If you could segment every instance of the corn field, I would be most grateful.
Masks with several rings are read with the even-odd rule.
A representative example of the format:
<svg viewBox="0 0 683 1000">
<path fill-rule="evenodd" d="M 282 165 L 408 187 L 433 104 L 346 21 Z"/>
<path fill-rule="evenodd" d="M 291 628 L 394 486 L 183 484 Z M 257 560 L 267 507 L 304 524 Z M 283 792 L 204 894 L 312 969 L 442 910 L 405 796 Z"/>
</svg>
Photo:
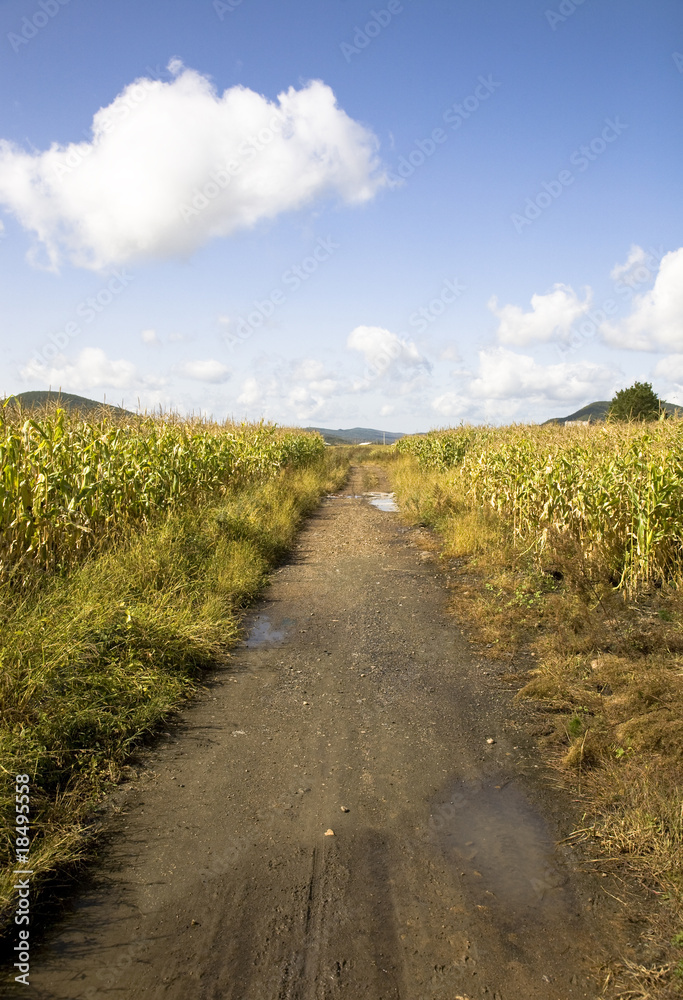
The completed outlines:
<svg viewBox="0 0 683 1000">
<path fill-rule="evenodd" d="M 464 427 L 403 439 L 396 446 L 400 453 L 414 457 L 423 468 L 446 472 L 449 486 L 470 507 L 489 505 L 509 523 L 516 543 L 544 552 L 552 532 L 571 538 L 578 545 L 588 565 L 599 569 L 630 594 L 640 585 L 652 581 L 679 582 L 683 558 L 683 422 L 672 420 L 649 425 L 611 423 L 584 427 L 540 426 L 512 426 L 501 429 Z"/>
<path fill-rule="evenodd" d="M 256 476 L 269 476 L 286 466 L 307 464 L 325 451 L 321 437 L 300 432 L 284 431 L 270 425 L 222 425 L 168 418 L 90 419 L 71 416 L 61 408 L 39 416 L 27 416 L 15 407 L 0 408 L 0 579 L 22 580 L 35 571 L 52 572 L 63 570 L 77 563 L 94 544 L 123 523 L 151 521 L 161 511 L 176 509 L 223 493 L 227 487 Z"/>
</svg>

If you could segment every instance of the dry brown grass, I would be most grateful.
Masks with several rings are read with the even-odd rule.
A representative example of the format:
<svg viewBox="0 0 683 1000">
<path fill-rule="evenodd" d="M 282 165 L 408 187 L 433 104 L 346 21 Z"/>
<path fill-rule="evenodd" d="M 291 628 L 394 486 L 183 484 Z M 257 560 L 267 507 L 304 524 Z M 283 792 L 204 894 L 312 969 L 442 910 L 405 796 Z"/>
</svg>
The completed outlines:
<svg viewBox="0 0 683 1000">
<path fill-rule="evenodd" d="M 616 976 L 610 972 L 606 978 L 602 992 L 602 998 L 607 996 L 606 990 L 611 989 L 609 995 L 617 1000 L 657 1000 L 665 995 L 662 991 L 668 989 L 673 971 L 671 963 L 660 965 L 644 966 L 626 959 Z M 671 997 L 676 995 L 668 993 Z"/>
<path fill-rule="evenodd" d="M 435 528 L 442 538 L 443 556 L 451 561 L 454 611 L 472 624 L 475 640 L 486 647 L 486 655 L 509 664 L 507 680 L 519 683 L 518 699 L 532 700 L 549 711 L 541 746 L 563 783 L 578 793 L 586 811 L 581 837 L 590 840 L 606 867 L 637 880 L 665 905 L 652 917 L 662 959 L 643 966 L 629 960 L 609 973 L 605 997 L 663 998 L 683 995 L 683 702 L 683 593 L 673 586 L 643 586 L 631 599 L 588 570 L 579 547 L 564 535 L 549 533 L 542 554 L 513 546 L 511 525 L 489 508 L 472 508 L 447 472 L 421 469 L 413 459 L 400 459 L 390 471 L 405 519 Z"/>
</svg>

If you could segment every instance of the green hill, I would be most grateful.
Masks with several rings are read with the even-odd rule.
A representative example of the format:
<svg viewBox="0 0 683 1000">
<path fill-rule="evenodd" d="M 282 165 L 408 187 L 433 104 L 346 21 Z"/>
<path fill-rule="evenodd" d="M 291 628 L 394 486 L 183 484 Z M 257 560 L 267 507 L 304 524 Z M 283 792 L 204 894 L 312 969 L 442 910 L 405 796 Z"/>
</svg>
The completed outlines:
<svg viewBox="0 0 683 1000">
<path fill-rule="evenodd" d="M 545 422 L 546 424 L 553 423 L 563 424 L 572 421 L 587 421 L 596 422 L 605 420 L 609 407 L 610 401 L 596 401 L 581 408 L 568 416 L 562 417 L 551 418 Z"/>
<path fill-rule="evenodd" d="M 568 416 L 551 418 L 543 423 L 548 424 L 553 423 L 562 424 L 573 421 L 581 421 L 600 422 L 605 420 L 610 405 L 610 401 L 596 401 L 581 408 Z M 666 412 L 671 416 L 683 416 L 683 407 L 663 401 L 663 406 Z"/>
<path fill-rule="evenodd" d="M 105 412 L 113 416 L 120 416 L 131 412 L 121 407 L 97 401 L 71 393 L 51 391 L 28 391 L 7 397 L 8 405 L 12 405 L 14 401 L 18 402 L 23 409 L 32 410 L 39 409 L 49 404 L 58 405 L 66 409 L 76 411 L 84 415 L 90 415 Z"/>
</svg>

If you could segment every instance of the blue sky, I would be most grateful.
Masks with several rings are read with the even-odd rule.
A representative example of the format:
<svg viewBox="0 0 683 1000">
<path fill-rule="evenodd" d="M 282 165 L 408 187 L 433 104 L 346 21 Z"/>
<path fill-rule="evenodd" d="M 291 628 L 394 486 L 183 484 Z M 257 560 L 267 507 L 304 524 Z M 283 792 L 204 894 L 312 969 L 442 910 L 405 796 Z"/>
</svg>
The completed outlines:
<svg viewBox="0 0 683 1000">
<path fill-rule="evenodd" d="M 0 3 L 0 215 L 1 313 L 0 394 L 50 386 L 128 405 L 334 427 L 362 425 L 409 432 L 452 423 L 534 421 L 568 413 L 637 379 L 648 379 L 666 399 L 683 402 L 683 246 L 680 184 L 683 93 L 683 12 L 679 0 L 380 0 L 374 5 L 357 0 L 148 0 L 144 5 L 127 0 L 5 0 Z"/>
</svg>

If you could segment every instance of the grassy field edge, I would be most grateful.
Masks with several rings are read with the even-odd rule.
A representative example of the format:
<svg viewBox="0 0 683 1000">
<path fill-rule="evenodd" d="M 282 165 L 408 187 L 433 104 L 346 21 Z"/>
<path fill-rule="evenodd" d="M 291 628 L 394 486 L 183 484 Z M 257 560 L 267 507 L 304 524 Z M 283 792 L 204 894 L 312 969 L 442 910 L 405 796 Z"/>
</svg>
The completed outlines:
<svg viewBox="0 0 683 1000">
<path fill-rule="evenodd" d="M 60 873 L 77 867 L 91 853 L 94 810 L 136 749 L 175 710 L 198 690 L 203 672 L 215 666 L 238 640 L 243 609 L 261 593 L 270 570 L 287 555 L 303 522 L 325 494 L 339 487 L 347 477 L 348 461 L 342 452 L 328 450 L 323 458 L 302 468 L 287 468 L 270 477 L 259 477 L 227 492 L 223 499 L 171 514 L 145 530 L 130 533 L 110 551 L 92 557 L 65 578 L 54 579 L 22 603 L 7 599 L 1 607 L 2 635 L 0 642 L 0 758 L 2 765 L 1 805 L 4 832 L 0 873 L 0 935 L 10 931 L 17 900 L 14 870 L 14 775 L 30 775 L 32 905 L 40 904 L 42 890 Z"/>
</svg>

